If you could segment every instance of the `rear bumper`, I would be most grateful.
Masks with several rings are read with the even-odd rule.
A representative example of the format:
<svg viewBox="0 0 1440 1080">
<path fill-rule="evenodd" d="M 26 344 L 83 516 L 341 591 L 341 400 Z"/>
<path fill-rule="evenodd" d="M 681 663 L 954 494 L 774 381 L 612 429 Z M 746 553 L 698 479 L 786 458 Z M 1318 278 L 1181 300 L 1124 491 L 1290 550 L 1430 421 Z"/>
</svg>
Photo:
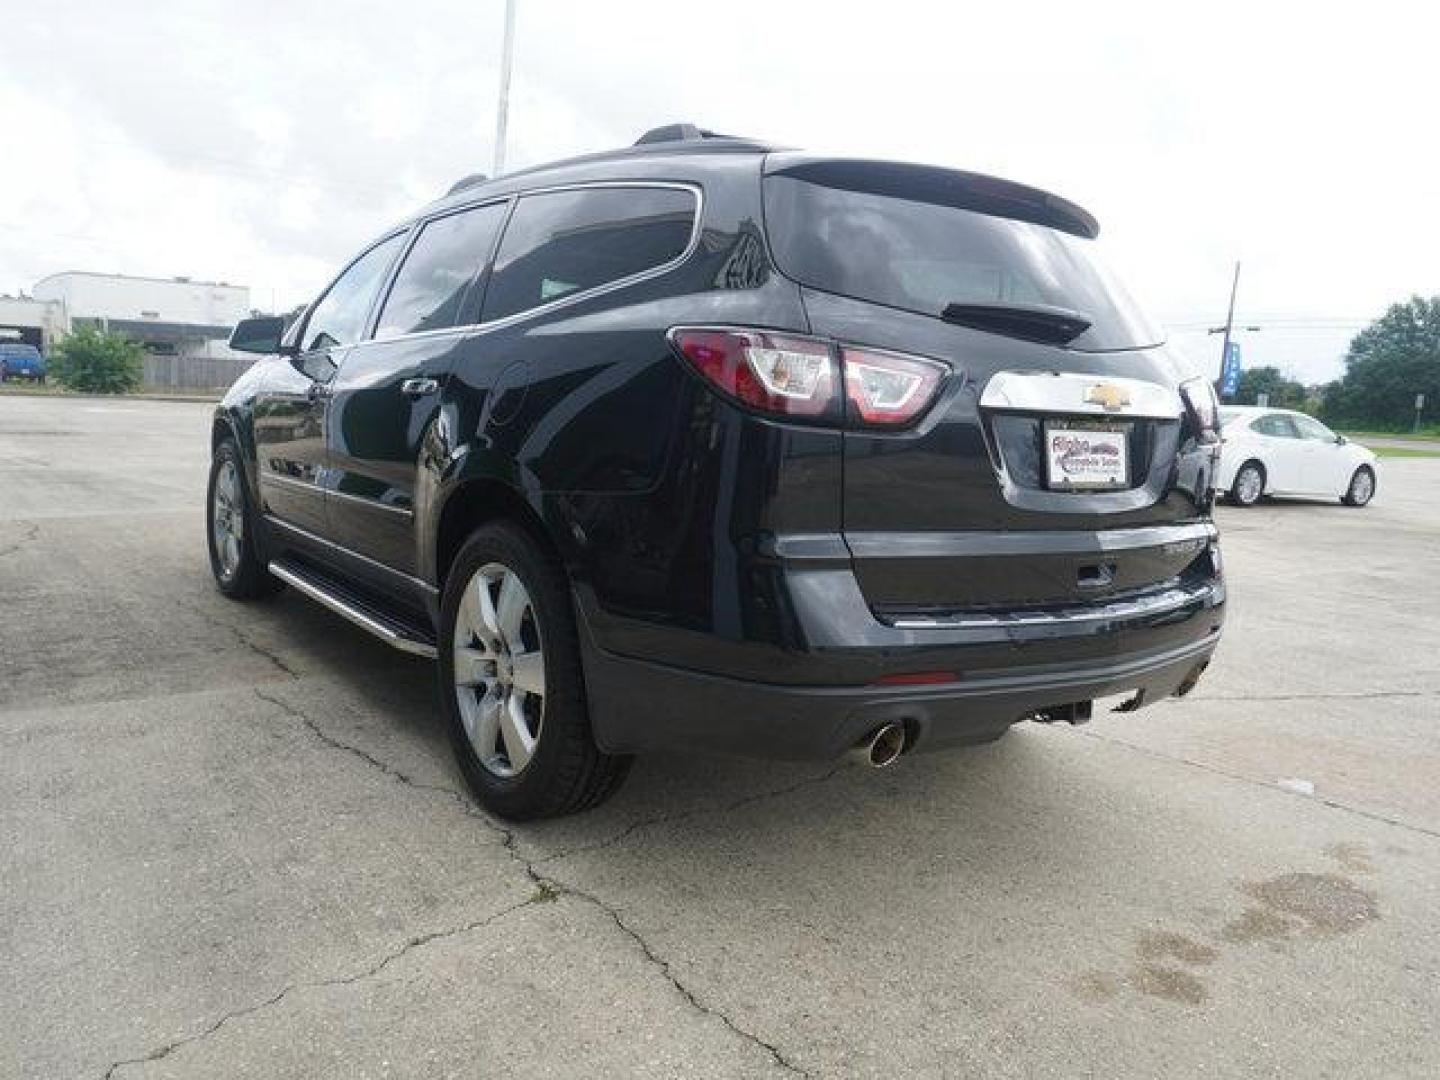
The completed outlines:
<svg viewBox="0 0 1440 1080">
<path fill-rule="evenodd" d="M 887 721 L 906 725 L 910 748 L 919 751 L 985 741 L 1032 713 L 1058 705 L 1138 691 L 1141 705 L 1154 703 L 1192 685 L 1209 661 L 1219 639 L 1219 629 L 1180 647 L 1099 664 L 1046 666 L 922 687 L 787 686 L 734 679 L 591 651 L 586 664 L 596 736 L 607 751 L 628 753 L 666 746 L 789 760 L 827 760 L 837 758 Z"/>
<path fill-rule="evenodd" d="M 835 758 L 887 721 L 904 721 L 914 750 L 982 741 L 1038 710 L 1137 691 L 1144 706 L 1192 686 L 1219 642 L 1226 587 L 1219 573 L 1138 598 L 1051 612 L 927 620 L 878 618 L 866 603 L 848 561 L 814 549 L 785 551 L 762 576 L 751 575 L 751 601 L 729 633 L 705 633 L 608 615 L 583 590 L 576 594 L 593 730 L 603 748 L 620 754 L 670 746 L 795 760 Z M 950 673 L 944 681 L 909 686 L 883 685 L 887 677 L 917 673 Z"/>
</svg>

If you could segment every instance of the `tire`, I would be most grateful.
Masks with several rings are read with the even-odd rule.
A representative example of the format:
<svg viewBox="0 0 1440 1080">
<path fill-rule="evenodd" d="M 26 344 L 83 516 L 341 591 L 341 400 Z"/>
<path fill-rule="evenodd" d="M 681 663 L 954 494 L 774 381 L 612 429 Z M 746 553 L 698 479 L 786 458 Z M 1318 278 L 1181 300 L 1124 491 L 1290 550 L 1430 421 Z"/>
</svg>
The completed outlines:
<svg viewBox="0 0 1440 1080">
<path fill-rule="evenodd" d="M 257 544 L 256 516 L 250 503 L 243 464 L 234 440 L 227 438 L 218 445 L 213 455 L 206 501 L 206 536 L 211 568 L 218 588 L 227 597 L 238 600 L 258 598 L 278 592 L 284 585 L 266 571 Z M 229 528 L 221 527 L 220 515 L 223 510 Z"/>
<path fill-rule="evenodd" d="M 457 555 L 448 575 L 441 606 L 440 693 L 455 756 L 468 785 L 484 808 L 505 819 L 520 821 L 576 813 L 598 805 L 620 788 L 633 759 L 604 753 L 595 743 L 589 721 L 579 644 L 566 574 L 526 530 L 510 522 L 497 522 L 477 528 Z"/>
<path fill-rule="evenodd" d="M 1248 508 L 1257 504 L 1263 495 L 1266 477 L 1263 465 L 1254 459 L 1245 462 L 1237 472 L 1228 494 L 1229 500 L 1235 505 Z"/>
<path fill-rule="evenodd" d="M 1372 499 L 1377 486 L 1374 470 L 1369 465 L 1361 465 L 1353 474 L 1342 500 L 1345 505 L 1358 508 L 1366 506 Z"/>
</svg>

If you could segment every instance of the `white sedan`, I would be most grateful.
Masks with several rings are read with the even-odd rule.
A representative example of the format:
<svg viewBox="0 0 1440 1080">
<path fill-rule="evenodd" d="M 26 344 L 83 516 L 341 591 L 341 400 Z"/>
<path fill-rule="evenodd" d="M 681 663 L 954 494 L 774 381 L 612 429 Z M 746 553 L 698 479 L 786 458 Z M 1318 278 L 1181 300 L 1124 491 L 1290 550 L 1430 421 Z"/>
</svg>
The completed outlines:
<svg viewBox="0 0 1440 1080">
<path fill-rule="evenodd" d="M 1216 490 L 1226 493 L 1233 504 L 1252 507 L 1264 495 L 1337 498 L 1352 506 L 1366 506 L 1377 487 L 1376 456 L 1371 450 L 1349 441 L 1308 415 L 1288 410 L 1256 407 L 1225 407 L 1220 410 L 1221 458 L 1215 481 Z"/>
</svg>

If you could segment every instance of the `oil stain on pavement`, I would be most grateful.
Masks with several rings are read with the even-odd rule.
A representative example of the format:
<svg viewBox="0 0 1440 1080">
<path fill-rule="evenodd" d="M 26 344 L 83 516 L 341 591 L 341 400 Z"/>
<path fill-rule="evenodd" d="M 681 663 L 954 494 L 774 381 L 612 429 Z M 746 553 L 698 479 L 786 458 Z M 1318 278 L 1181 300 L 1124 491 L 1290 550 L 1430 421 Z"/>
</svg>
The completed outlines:
<svg viewBox="0 0 1440 1080">
<path fill-rule="evenodd" d="M 1375 894 L 1338 873 L 1292 872 L 1263 880 L 1243 882 L 1237 887 L 1253 902 L 1212 935 L 1221 944 L 1245 946 L 1288 939 L 1326 939 L 1354 932 L 1381 916 Z M 1066 980 L 1072 994 L 1086 1003 L 1098 1005 L 1117 997 L 1125 987 L 1152 998 L 1190 1006 L 1201 1006 L 1209 997 L 1209 986 L 1196 970 L 1208 967 L 1222 957 L 1221 949 L 1172 930 L 1148 929 L 1138 935 L 1135 948 L 1136 960 L 1124 974 L 1092 970 Z M 1364 845 L 1338 843 L 1327 846 L 1325 853 L 1343 868 L 1355 873 L 1375 872 Z"/>
</svg>

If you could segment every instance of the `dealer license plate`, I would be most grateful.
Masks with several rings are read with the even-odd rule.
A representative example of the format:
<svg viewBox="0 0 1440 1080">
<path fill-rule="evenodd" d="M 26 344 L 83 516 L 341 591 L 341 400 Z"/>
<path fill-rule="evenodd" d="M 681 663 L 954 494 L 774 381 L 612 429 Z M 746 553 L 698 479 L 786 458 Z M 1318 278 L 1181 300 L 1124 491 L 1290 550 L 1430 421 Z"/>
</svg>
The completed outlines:
<svg viewBox="0 0 1440 1080">
<path fill-rule="evenodd" d="M 1129 487 L 1128 425 L 1069 420 L 1047 420 L 1044 427 L 1046 472 L 1047 485 L 1054 490 L 1109 490 Z"/>
</svg>

